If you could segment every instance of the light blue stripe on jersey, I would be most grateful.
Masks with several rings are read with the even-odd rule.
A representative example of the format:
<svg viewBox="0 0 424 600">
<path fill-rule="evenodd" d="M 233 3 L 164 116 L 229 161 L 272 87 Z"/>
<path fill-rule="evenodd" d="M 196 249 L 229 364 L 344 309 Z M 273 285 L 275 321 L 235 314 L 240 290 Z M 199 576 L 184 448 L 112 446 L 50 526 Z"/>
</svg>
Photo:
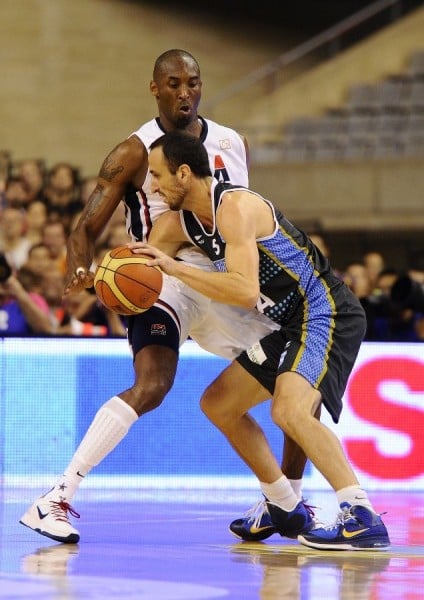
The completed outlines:
<svg viewBox="0 0 424 600">
<path fill-rule="evenodd" d="M 259 250 L 265 253 L 281 269 L 290 275 L 294 280 L 298 282 L 299 290 L 304 302 L 304 308 L 302 340 L 302 347 L 294 365 L 296 371 L 302 374 L 314 385 L 318 385 L 326 373 L 326 358 L 332 343 L 334 324 L 335 307 L 327 284 L 317 273 L 306 248 L 300 247 L 296 242 L 281 226 L 273 238 L 262 241 L 258 243 Z M 270 277 L 275 275 L 275 271 Z"/>
</svg>

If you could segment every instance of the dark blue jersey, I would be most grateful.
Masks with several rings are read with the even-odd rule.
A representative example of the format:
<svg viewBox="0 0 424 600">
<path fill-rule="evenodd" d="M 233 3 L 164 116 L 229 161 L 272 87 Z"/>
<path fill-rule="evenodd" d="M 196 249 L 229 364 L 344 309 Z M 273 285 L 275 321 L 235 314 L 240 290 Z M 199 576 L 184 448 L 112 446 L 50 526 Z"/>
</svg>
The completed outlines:
<svg viewBox="0 0 424 600">
<path fill-rule="evenodd" d="M 331 318 L 336 313 L 336 303 L 332 296 L 333 291 L 344 285 L 332 272 L 328 261 L 302 230 L 294 226 L 281 212 L 275 209 L 272 203 L 255 192 L 248 191 L 256 195 L 269 205 L 273 214 L 275 226 L 274 232 L 269 236 L 258 239 L 260 297 L 257 304 L 257 309 L 282 326 L 293 318 L 305 321 L 316 318 Z M 224 193 L 233 190 L 246 190 L 238 186 L 229 184 L 212 182 L 212 195 L 214 222 L 213 230 L 209 233 L 204 228 L 194 213 L 182 210 L 181 221 L 186 234 L 192 242 L 205 252 L 219 271 L 225 271 L 225 249 L 226 243 L 216 225 L 216 213 Z"/>
</svg>

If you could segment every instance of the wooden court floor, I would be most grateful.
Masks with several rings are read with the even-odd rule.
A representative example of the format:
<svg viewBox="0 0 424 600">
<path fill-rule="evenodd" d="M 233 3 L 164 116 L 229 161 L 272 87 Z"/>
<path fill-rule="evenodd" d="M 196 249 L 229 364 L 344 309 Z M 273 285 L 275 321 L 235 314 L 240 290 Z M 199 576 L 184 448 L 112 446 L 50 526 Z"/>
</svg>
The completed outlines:
<svg viewBox="0 0 424 600">
<path fill-rule="evenodd" d="M 371 496 L 377 510 L 383 513 L 393 546 L 386 552 L 314 551 L 277 535 L 262 543 L 240 543 L 228 533 L 228 523 L 243 513 L 259 497 L 253 492 L 246 493 L 185 490 L 138 491 L 118 490 L 101 493 L 95 490 L 81 490 L 74 506 L 82 516 L 76 524 L 82 536 L 79 545 L 60 545 L 31 531 L 18 523 L 20 516 L 35 497 L 34 490 L 2 490 L 0 509 L 0 598 L 17 600 L 79 600 L 83 599 L 120 600 L 210 600 L 218 598 L 236 599 L 301 600 L 416 600 L 424 598 L 424 494 L 382 492 Z M 332 504 L 333 494 L 310 492 L 309 501 L 323 508 L 322 513 L 327 516 L 326 508 Z"/>
</svg>

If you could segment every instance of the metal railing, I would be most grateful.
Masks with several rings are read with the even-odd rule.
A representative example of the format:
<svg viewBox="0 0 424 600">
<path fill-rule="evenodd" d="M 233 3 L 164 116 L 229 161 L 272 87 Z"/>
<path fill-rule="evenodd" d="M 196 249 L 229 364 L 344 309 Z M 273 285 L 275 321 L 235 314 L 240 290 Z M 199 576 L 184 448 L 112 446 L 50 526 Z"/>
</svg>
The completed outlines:
<svg viewBox="0 0 424 600">
<path fill-rule="evenodd" d="M 275 59 L 253 71 L 244 77 L 224 88 L 204 103 L 205 113 L 213 117 L 214 112 L 218 105 L 262 81 L 267 81 L 266 92 L 274 92 L 278 84 L 278 75 L 285 68 L 297 62 L 328 44 L 330 45 L 332 56 L 340 50 L 342 36 L 360 28 L 373 17 L 380 15 L 386 10 L 390 11 L 389 22 L 393 22 L 403 14 L 403 0 L 378 0 L 349 17 L 319 34 L 302 43 L 291 50 L 284 52 Z"/>
</svg>

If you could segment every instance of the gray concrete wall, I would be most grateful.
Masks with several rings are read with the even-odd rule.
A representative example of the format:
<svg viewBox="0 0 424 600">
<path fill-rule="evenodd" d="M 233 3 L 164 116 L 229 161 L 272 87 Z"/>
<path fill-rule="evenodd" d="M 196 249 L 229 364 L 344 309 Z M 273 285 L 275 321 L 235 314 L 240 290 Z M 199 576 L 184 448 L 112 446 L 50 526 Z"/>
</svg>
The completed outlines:
<svg viewBox="0 0 424 600">
<path fill-rule="evenodd" d="M 81 167 L 86 174 L 96 173 L 106 152 L 144 121 L 156 115 L 156 105 L 148 90 L 154 61 L 161 52 L 174 47 L 186 49 L 194 54 L 199 61 L 204 82 L 203 95 L 204 100 L 234 79 L 269 61 L 290 42 L 251 35 L 253 31 L 235 27 L 223 18 L 220 25 L 193 15 L 189 10 L 171 10 L 122 0 L 0 0 L 0 55 L 1 59 L 0 106 L 0 149 L 9 149 L 17 160 L 32 157 L 44 157 L 51 164 L 58 160 L 68 160 Z"/>
<path fill-rule="evenodd" d="M 254 166 L 251 170 L 251 183 L 252 187 L 272 200 L 291 219 L 301 223 L 319 222 L 325 230 L 349 229 L 356 230 L 414 229 L 424 231 L 424 166 L 422 160 L 409 161 L 378 161 L 314 164 Z"/>
</svg>

